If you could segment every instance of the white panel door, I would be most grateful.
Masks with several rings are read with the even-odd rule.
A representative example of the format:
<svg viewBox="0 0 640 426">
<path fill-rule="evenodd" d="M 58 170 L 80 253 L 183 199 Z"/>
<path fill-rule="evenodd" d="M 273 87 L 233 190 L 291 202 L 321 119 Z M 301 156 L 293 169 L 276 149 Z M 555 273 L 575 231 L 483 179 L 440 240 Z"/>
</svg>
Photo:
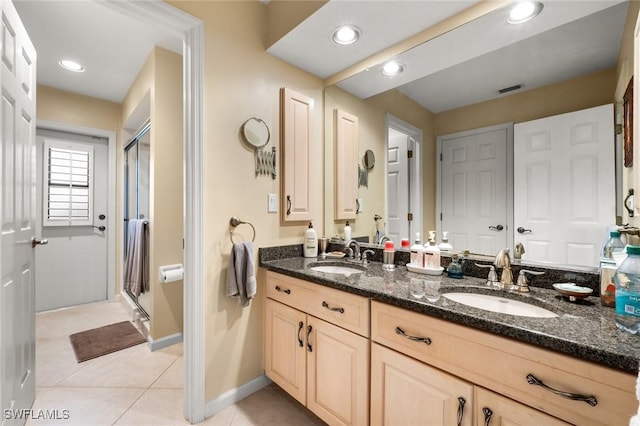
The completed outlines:
<svg viewBox="0 0 640 426">
<path fill-rule="evenodd" d="M 38 189 L 43 195 L 38 197 L 36 232 L 48 241 L 48 245 L 40 249 L 36 254 L 38 269 L 36 273 L 36 312 L 104 300 L 108 299 L 107 272 L 107 232 L 97 228 L 107 224 L 108 170 L 108 139 L 43 129 L 38 128 L 37 133 L 37 175 Z M 46 202 L 47 167 L 43 165 L 47 163 L 48 156 L 44 148 L 45 140 L 63 147 L 69 145 L 69 149 L 90 149 L 93 153 L 93 160 L 89 170 L 93 177 L 89 190 L 92 201 L 92 223 L 84 226 L 43 226 L 43 218 L 44 210 L 41 204 Z"/>
<path fill-rule="evenodd" d="M 519 124 L 514 127 L 514 242 L 523 242 L 525 249 L 523 259 L 536 262 L 589 266 L 598 266 L 603 235 L 606 227 L 615 223 L 614 142 L 614 118 L 613 105 L 609 104 L 580 111 L 563 114 Z"/>
<path fill-rule="evenodd" d="M 1 88 L 0 125 L 0 183 L 0 305 L 1 309 L 0 338 L 0 399 L 2 406 L 2 425 L 24 424 L 24 411 L 32 406 L 35 395 L 35 362 L 34 259 L 31 239 L 35 234 L 35 124 L 36 52 L 11 2 L 2 0 L 0 4 L 1 18 L 0 55 L 0 84 Z"/>
<path fill-rule="evenodd" d="M 441 230 L 449 232 L 449 241 L 457 252 L 467 249 L 474 253 L 493 255 L 502 249 L 508 247 L 507 234 L 507 190 L 508 186 L 507 157 L 508 128 L 480 129 L 471 133 L 467 132 L 461 135 L 441 138 L 442 149 L 441 174 Z"/>
<path fill-rule="evenodd" d="M 409 238 L 413 241 L 413 237 L 410 233 L 410 224 L 407 218 L 409 211 L 409 171 L 408 173 L 409 162 L 407 153 L 408 149 L 407 143 L 408 139 L 407 135 L 398 132 L 393 129 L 389 129 L 388 140 L 387 165 L 387 210 L 388 219 L 387 224 L 388 228 L 387 235 L 398 248 L 402 238 Z"/>
</svg>

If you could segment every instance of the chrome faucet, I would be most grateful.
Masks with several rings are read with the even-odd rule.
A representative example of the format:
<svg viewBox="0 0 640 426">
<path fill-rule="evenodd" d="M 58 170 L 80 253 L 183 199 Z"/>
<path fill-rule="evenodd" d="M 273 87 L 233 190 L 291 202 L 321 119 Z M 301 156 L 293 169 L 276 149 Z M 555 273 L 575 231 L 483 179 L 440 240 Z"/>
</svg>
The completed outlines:
<svg viewBox="0 0 640 426">
<path fill-rule="evenodd" d="M 360 244 L 357 240 L 353 239 L 350 239 L 346 244 L 346 248 L 351 250 L 351 246 L 353 245 L 356 247 L 354 248 L 351 254 L 353 260 L 354 259 L 359 260 L 361 256 L 360 251 Z"/>
<path fill-rule="evenodd" d="M 513 275 L 511 269 L 511 262 L 509 254 L 509 249 L 505 248 L 498 252 L 494 261 L 494 265 L 498 268 L 502 268 L 502 271 L 500 280 L 501 286 L 513 286 Z"/>
<path fill-rule="evenodd" d="M 391 239 L 387 236 L 385 235 L 381 237 L 377 242 L 378 245 L 383 245 L 386 241 L 390 241 Z"/>
</svg>

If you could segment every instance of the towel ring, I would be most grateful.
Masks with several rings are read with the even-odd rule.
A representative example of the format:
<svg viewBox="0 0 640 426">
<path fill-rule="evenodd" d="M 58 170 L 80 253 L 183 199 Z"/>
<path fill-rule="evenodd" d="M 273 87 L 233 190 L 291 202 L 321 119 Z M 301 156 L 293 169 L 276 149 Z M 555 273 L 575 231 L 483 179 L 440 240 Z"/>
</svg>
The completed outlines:
<svg viewBox="0 0 640 426">
<path fill-rule="evenodd" d="M 236 227 L 242 224 L 246 224 L 250 226 L 252 228 L 253 232 L 252 242 L 254 242 L 256 233 L 254 225 L 249 222 L 243 221 L 237 217 L 231 217 L 229 223 L 232 229 L 231 228 L 230 235 L 230 239 L 232 243 L 233 244 L 234 244 L 233 237 L 233 232 Z"/>
</svg>

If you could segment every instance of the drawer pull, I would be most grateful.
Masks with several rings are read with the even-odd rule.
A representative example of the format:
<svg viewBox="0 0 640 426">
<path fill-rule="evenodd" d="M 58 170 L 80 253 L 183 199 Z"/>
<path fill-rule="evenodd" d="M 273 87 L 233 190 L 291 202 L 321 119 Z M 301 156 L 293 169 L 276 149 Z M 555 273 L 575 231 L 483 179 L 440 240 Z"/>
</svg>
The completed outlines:
<svg viewBox="0 0 640 426">
<path fill-rule="evenodd" d="M 335 312 L 344 313 L 344 308 L 338 307 L 331 307 L 326 301 L 322 301 L 322 306 L 330 310 Z"/>
<path fill-rule="evenodd" d="M 466 401 L 463 397 L 458 397 L 459 407 L 458 405 L 457 418 L 457 426 L 461 426 L 462 424 L 463 416 L 464 412 L 464 408 Z"/>
<path fill-rule="evenodd" d="M 290 289 L 284 289 L 277 285 L 276 284 L 275 289 L 279 292 L 283 292 L 290 295 L 291 291 Z"/>
<path fill-rule="evenodd" d="M 313 350 L 310 340 L 310 335 L 312 331 L 312 327 L 310 324 L 307 328 L 307 348 L 308 352 L 312 352 Z"/>
<path fill-rule="evenodd" d="M 396 327 L 395 330 L 396 334 L 402 335 L 403 336 L 410 340 L 417 342 L 422 342 L 426 344 L 426 345 L 430 345 L 431 343 L 431 339 L 427 337 L 425 338 L 413 336 L 406 334 L 400 327 Z"/>
<path fill-rule="evenodd" d="M 299 347 L 303 347 L 304 345 L 303 341 L 300 335 L 301 332 L 304 326 L 304 324 L 301 320 L 299 323 L 299 327 L 298 331 L 297 336 Z"/>
<path fill-rule="evenodd" d="M 486 407 L 485 406 L 482 410 L 482 411 L 484 415 L 484 422 L 485 426 L 489 426 L 490 421 L 493 414 L 492 410 L 490 408 Z"/>
<path fill-rule="evenodd" d="M 535 377 L 531 374 L 528 374 L 526 378 L 529 384 L 538 385 L 547 390 L 561 397 L 573 400 L 579 401 L 583 401 L 592 406 L 597 406 L 597 400 L 595 396 L 589 396 L 583 395 L 560 391 L 552 388 L 546 385 L 540 380 Z"/>
</svg>

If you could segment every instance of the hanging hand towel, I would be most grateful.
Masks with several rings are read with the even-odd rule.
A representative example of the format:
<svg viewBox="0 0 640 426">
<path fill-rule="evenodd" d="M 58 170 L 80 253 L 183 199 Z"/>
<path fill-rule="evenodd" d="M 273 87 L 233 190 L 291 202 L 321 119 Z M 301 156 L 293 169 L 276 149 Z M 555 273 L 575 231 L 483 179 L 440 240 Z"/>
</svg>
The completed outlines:
<svg viewBox="0 0 640 426">
<path fill-rule="evenodd" d="M 255 296 L 257 284 L 254 274 L 254 269 L 253 244 L 250 240 L 245 242 L 234 244 L 231 252 L 227 278 L 227 296 L 232 297 L 240 297 L 242 306 L 248 306 L 250 300 Z"/>
</svg>

